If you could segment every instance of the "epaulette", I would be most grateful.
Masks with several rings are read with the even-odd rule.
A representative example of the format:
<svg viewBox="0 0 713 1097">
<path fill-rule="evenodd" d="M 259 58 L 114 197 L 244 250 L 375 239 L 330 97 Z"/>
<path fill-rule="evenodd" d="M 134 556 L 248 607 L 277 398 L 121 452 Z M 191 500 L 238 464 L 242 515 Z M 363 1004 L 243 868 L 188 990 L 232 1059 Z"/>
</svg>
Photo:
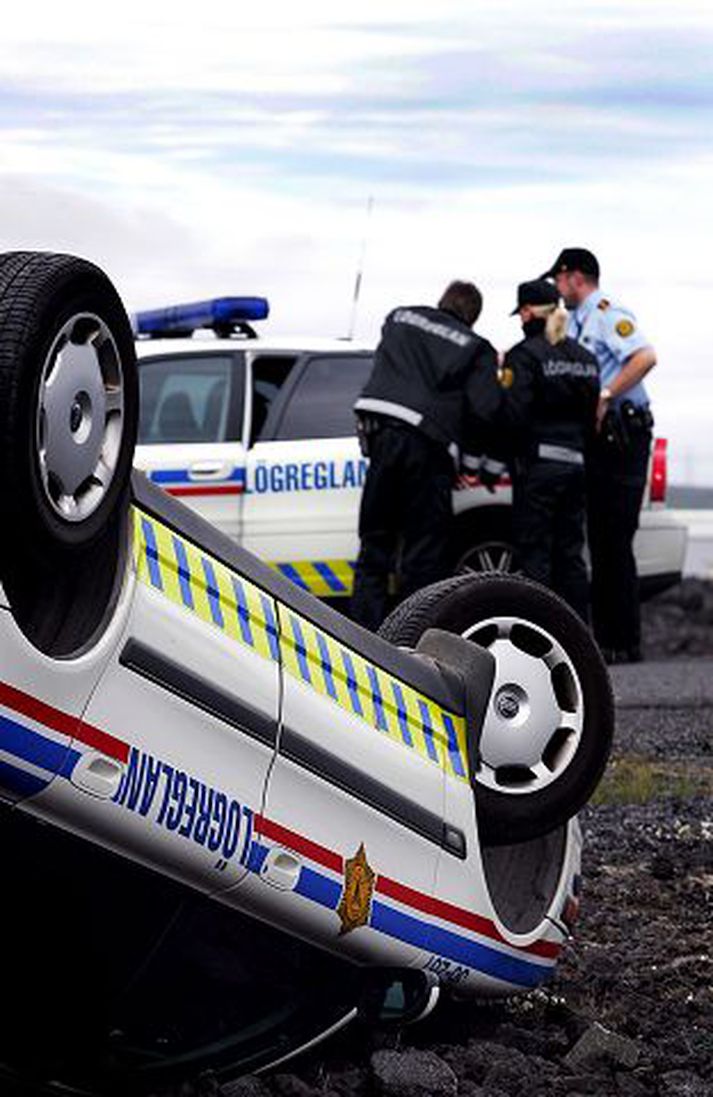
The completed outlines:
<svg viewBox="0 0 713 1097">
<path fill-rule="evenodd" d="M 602 298 L 597 305 L 597 308 L 602 311 L 606 311 L 610 306 L 611 303 L 608 299 Z"/>
</svg>

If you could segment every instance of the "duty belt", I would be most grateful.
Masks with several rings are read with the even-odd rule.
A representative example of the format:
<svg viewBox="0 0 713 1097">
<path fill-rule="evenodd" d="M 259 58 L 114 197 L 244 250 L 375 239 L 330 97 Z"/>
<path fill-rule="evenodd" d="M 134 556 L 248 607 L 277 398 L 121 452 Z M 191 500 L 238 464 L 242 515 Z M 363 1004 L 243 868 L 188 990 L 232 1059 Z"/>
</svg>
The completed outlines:
<svg viewBox="0 0 713 1097">
<path fill-rule="evenodd" d="M 537 448 L 537 456 L 542 459 L 552 460 L 582 466 L 584 465 L 584 457 L 582 452 L 572 449 L 568 447 L 544 443 L 540 443 Z"/>
</svg>

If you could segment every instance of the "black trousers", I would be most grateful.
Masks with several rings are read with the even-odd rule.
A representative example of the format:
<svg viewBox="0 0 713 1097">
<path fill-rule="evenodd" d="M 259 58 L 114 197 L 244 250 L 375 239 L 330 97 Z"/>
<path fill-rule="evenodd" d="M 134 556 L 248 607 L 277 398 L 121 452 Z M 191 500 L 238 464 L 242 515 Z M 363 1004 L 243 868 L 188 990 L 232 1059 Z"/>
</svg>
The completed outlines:
<svg viewBox="0 0 713 1097">
<path fill-rule="evenodd" d="M 587 460 L 587 522 L 592 571 L 591 593 L 594 633 L 601 647 L 631 654 L 639 652 L 641 640 L 638 579 L 633 549 L 633 539 L 638 527 L 640 510 L 646 483 L 651 437 L 649 429 L 631 431 L 627 447 L 622 450 L 598 440 L 592 448 Z"/>
<path fill-rule="evenodd" d="M 588 580 L 584 554 L 585 532 L 585 467 L 551 460 L 539 459 L 513 471 L 513 530 L 515 565 L 528 577 L 552 589 L 567 601 L 583 620 L 588 621 Z"/>
<path fill-rule="evenodd" d="M 359 520 L 360 550 L 357 562 L 351 608 L 352 617 L 367 628 L 376 630 L 390 610 L 392 602 L 448 575 L 448 545 L 452 520 L 451 494 L 454 472 L 453 462 L 446 449 L 416 429 L 390 423 L 370 436 L 370 463 L 363 490 Z M 389 576 L 396 572 L 398 589 L 396 600 L 389 597 Z"/>
</svg>

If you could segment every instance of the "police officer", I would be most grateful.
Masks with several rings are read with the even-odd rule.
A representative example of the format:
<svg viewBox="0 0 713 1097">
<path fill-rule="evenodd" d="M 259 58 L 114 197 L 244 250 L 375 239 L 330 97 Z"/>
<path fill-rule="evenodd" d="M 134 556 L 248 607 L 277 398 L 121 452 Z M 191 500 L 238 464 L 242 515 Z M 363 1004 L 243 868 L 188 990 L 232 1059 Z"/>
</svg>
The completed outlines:
<svg viewBox="0 0 713 1097">
<path fill-rule="evenodd" d="M 587 458 L 588 536 L 592 567 L 592 611 L 595 634 L 608 662 L 635 662 L 641 659 L 638 581 L 633 546 L 646 481 L 653 422 L 643 378 L 657 362 L 655 352 L 631 312 L 603 294 L 599 287 L 599 264 L 593 253 L 583 248 L 565 248 L 545 276 L 552 277 L 570 312 L 568 334 L 594 353 L 599 363 L 602 385 L 597 415 L 598 431 Z"/>
<path fill-rule="evenodd" d="M 517 292 L 517 305 L 512 315 L 519 314 L 525 338 L 506 354 L 500 377 L 505 390 L 502 414 L 511 434 L 513 497 L 513 534 L 516 566 L 527 576 L 552 588 L 563 597 L 584 620 L 588 620 L 588 581 L 584 554 L 585 532 L 585 447 L 594 431 L 599 394 L 599 368 L 593 355 L 566 336 L 567 313 L 558 306 L 560 296 L 553 285 L 543 279 L 519 284 Z"/>
<path fill-rule="evenodd" d="M 399 571 L 399 598 L 448 574 L 448 545 L 452 514 L 451 495 L 458 453 L 467 438 L 470 452 L 461 454 L 462 468 L 473 473 L 479 466 L 477 443 L 481 429 L 494 418 L 502 397 L 497 380 L 497 356 L 491 344 L 471 331 L 482 310 L 482 295 L 472 283 L 456 281 L 447 287 L 436 308 L 424 306 L 398 307 L 385 318 L 371 376 L 355 406 L 359 433 L 370 462 L 364 486 L 359 519 L 360 548 L 351 607 L 352 617 L 370 629 L 377 629 L 389 609 L 389 575 Z"/>
</svg>

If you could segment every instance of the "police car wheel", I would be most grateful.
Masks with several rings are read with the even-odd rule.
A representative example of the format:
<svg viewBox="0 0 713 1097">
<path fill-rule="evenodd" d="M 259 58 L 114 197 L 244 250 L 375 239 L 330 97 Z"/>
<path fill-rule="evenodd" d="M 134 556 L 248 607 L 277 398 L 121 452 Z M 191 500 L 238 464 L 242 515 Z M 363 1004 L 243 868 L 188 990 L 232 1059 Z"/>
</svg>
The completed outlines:
<svg viewBox="0 0 713 1097">
<path fill-rule="evenodd" d="M 382 625 L 379 634 L 397 645 L 415 647 L 422 633 L 431 626 L 459 634 L 492 652 L 495 659 L 495 678 L 478 746 L 482 764 L 475 776 L 477 813 L 482 840 L 489 844 L 508 844 L 545 834 L 573 816 L 589 798 L 607 763 L 613 732 L 613 700 L 605 665 L 587 628 L 562 600 L 538 584 L 504 575 L 461 575 L 421 590 L 399 606 Z"/>
<path fill-rule="evenodd" d="M 0 257 L 0 430 L 2 450 L 0 481 L 3 501 L 13 526 L 13 540 L 41 551 L 69 551 L 89 545 L 104 533 L 120 501 L 125 496 L 131 469 L 138 416 L 138 386 L 132 330 L 118 295 L 106 275 L 91 263 L 68 255 L 21 252 Z"/>
<path fill-rule="evenodd" d="M 513 558 L 511 516 L 510 507 L 481 507 L 460 515 L 456 521 L 452 552 L 454 574 L 496 572 L 510 573 L 513 569 Z"/>
<path fill-rule="evenodd" d="M 487 572 L 510 573 L 513 567 L 513 554 L 512 545 L 505 541 L 496 539 L 492 540 L 485 539 L 480 542 L 468 547 L 457 560 L 454 570 L 456 574 L 463 574 L 471 572 L 482 573 Z"/>
</svg>

